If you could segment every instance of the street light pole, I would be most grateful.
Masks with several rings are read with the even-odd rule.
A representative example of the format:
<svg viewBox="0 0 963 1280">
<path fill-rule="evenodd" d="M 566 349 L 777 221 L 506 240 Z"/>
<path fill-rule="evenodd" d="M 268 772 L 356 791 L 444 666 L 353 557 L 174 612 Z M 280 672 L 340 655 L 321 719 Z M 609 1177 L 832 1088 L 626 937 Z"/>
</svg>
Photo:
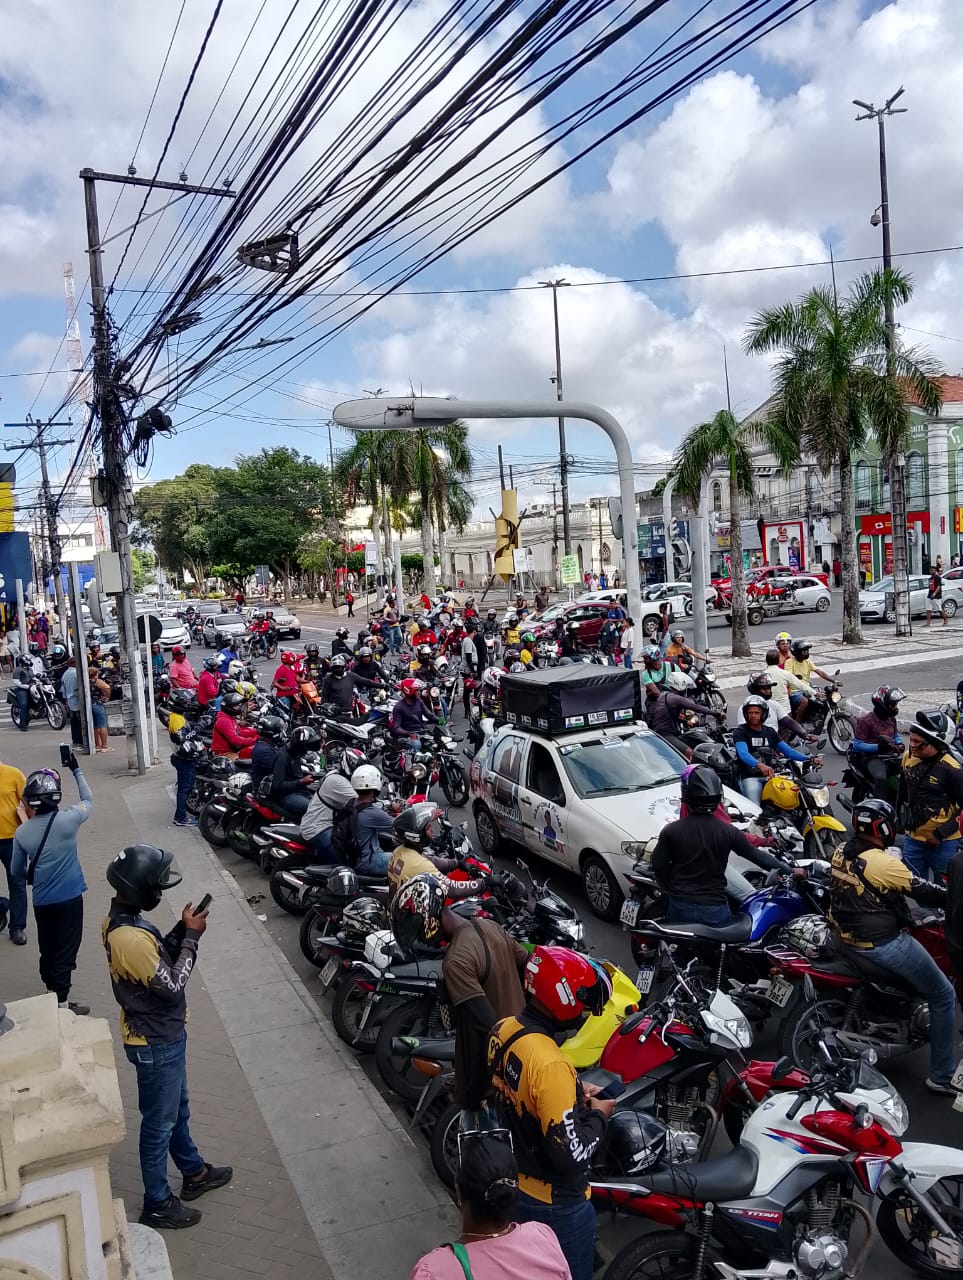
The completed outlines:
<svg viewBox="0 0 963 1280">
<path fill-rule="evenodd" d="M 560 462 L 560 479 L 562 504 L 564 554 L 571 555 L 571 540 L 568 477 L 568 463 L 565 432 L 565 417 L 560 412 L 558 419 Z M 551 288 L 553 297 L 554 334 L 555 342 L 556 371 L 554 379 L 557 400 L 560 404 L 564 400 L 562 373 L 558 302 L 558 289 L 570 285 L 567 280 L 560 278 L 555 280 L 539 282 L 542 287 Z"/>
<path fill-rule="evenodd" d="M 897 636 L 908 636 L 912 634 L 908 573 L 907 506 L 905 484 L 905 456 L 900 448 L 886 457 L 890 480 L 893 553 L 893 569 Z M 874 119 L 878 127 L 880 187 L 879 221 L 882 233 L 882 261 L 885 274 L 892 269 L 891 235 L 885 131 L 885 116 L 905 113 L 907 109 L 892 106 L 904 92 L 902 85 L 880 108 L 860 100 L 852 101 L 864 113 L 856 117 L 857 121 Z M 884 315 L 888 377 L 893 375 L 895 343 L 895 319 L 892 291 L 887 289 L 884 304 Z M 877 216 L 874 212 L 870 223 L 877 225 Z"/>
</svg>

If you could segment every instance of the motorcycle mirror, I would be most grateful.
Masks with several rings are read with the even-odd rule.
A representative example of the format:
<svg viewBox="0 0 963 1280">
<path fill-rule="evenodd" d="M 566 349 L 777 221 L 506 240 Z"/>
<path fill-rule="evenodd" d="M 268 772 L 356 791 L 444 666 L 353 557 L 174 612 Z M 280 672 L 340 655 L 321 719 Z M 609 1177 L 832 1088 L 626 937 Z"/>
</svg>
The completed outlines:
<svg viewBox="0 0 963 1280">
<path fill-rule="evenodd" d="M 789 1078 L 795 1069 L 795 1065 L 791 1057 L 787 1056 L 782 1056 L 775 1064 L 773 1068 L 772 1075 L 773 1081 L 775 1082 Z"/>
</svg>

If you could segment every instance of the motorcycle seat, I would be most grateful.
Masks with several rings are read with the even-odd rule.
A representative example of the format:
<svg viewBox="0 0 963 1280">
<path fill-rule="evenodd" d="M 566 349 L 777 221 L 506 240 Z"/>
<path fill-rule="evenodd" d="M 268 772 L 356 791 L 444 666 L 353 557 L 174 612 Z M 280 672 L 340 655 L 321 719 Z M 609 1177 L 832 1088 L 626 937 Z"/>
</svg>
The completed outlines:
<svg viewBox="0 0 963 1280">
<path fill-rule="evenodd" d="M 722 926 L 713 926 L 700 923 L 689 923 L 646 920 L 638 923 L 633 931 L 656 936 L 670 942 L 696 938 L 723 943 L 732 943 L 736 944 L 748 941 L 752 928 L 752 917 L 745 913 L 739 913 L 729 924 Z"/>
<path fill-rule="evenodd" d="M 703 1162 L 661 1166 L 651 1173 L 646 1172 L 639 1177 L 640 1184 L 653 1193 L 680 1195 L 701 1202 L 738 1200 L 752 1193 L 758 1169 L 758 1156 L 750 1147 L 739 1145 L 723 1156 Z"/>
<path fill-rule="evenodd" d="M 298 841 L 300 840 L 300 826 L 296 823 L 279 823 L 266 825 L 263 830 L 265 834 L 279 838 Z"/>
<path fill-rule="evenodd" d="M 395 1037 L 392 1047 L 396 1052 L 407 1051 L 413 1056 L 444 1063 L 450 1063 L 454 1062 L 455 1046 L 454 1038 L 424 1038 L 416 1036 Z"/>
</svg>

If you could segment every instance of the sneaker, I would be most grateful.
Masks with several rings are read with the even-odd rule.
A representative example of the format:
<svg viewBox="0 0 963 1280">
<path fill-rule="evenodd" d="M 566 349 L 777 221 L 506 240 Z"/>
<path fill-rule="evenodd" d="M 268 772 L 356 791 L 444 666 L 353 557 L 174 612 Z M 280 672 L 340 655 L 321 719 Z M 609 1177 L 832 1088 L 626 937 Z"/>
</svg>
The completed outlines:
<svg viewBox="0 0 963 1280">
<path fill-rule="evenodd" d="M 937 1094 L 955 1096 L 958 1092 L 949 1080 L 944 1082 L 927 1077 L 925 1083 L 927 1090 L 932 1093 Z"/>
<path fill-rule="evenodd" d="M 176 1195 L 171 1195 L 168 1200 L 150 1210 L 145 1206 L 138 1220 L 140 1224 L 159 1229 L 178 1229 L 190 1227 L 197 1224 L 201 1219 L 200 1211 L 185 1207 Z"/>
<path fill-rule="evenodd" d="M 183 819 L 173 818 L 173 825 L 180 827 L 196 827 L 198 824 L 198 820 L 191 816 L 189 816 Z"/>
<path fill-rule="evenodd" d="M 27 936 L 24 929 L 10 929 L 10 939 L 15 945 L 22 946 L 27 944 Z"/>
<path fill-rule="evenodd" d="M 218 1167 L 206 1163 L 203 1175 L 194 1179 L 185 1176 L 181 1191 L 181 1198 L 189 1201 L 197 1198 L 211 1190 L 222 1187 L 230 1183 L 233 1177 L 233 1168 L 229 1166 Z"/>
<path fill-rule="evenodd" d="M 69 1002 L 67 1006 L 69 1010 L 77 1016 L 87 1016 L 90 1012 L 90 1007 L 84 1004 L 77 1002 Z"/>
<path fill-rule="evenodd" d="M 6 907 L 0 906 L 0 933 L 7 927 L 8 919 L 8 912 Z"/>
</svg>

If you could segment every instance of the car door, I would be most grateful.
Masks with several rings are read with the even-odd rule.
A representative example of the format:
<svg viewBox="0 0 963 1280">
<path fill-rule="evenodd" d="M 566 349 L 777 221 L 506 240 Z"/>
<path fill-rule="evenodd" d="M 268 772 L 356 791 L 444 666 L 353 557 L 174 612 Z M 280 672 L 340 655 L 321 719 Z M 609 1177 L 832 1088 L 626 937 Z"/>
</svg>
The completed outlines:
<svg viewBox="0 0 963 1280">
<path fill-rule="evenodd" d="M 518 787 L 518 798 L 523 828 L 525 846 L 531 852 L 554 862 L 570 865 L 567 855 L 568 798 L 560 769 L 550 745 L 530 737 Z"/>
<path fill-rule="evenodd" d="M 916 616 L 924 614 L 926 610 L 928 585 L 928 578 L 915 576 L 909 579 L 910 603 L 911 615 Z"/>
<path fill-rule="evenodd" d="M 525 736 L 519 733 L 508 732 L 503 734 L 495 745 L 484 777 L 486 797 L 500 831 L 505 838 L 524 843 L 522 816 L 519 804 L 519 783 L 525 746 Z"/>
</svg>

